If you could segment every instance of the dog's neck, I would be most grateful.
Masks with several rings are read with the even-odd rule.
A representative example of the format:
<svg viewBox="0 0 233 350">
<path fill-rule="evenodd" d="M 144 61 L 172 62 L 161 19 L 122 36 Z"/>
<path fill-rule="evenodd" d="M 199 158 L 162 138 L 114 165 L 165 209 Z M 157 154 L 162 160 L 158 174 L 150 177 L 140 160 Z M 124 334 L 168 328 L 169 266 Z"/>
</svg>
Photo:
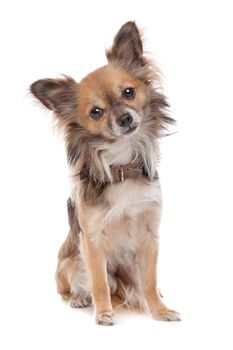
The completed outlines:
<svg viewBox="0 0 233 350">
<path fill-rule="evenodd" d="M 133 162 L 122 165 L 116 166 L 110 166 L 110 170 L 111 178 L 108 176 L 105 177 L 104 181 L 99 179 L 95 175 L 91 175 L 90 172 L 90 168 L 86 165 L 83 166 L 80 173 L 80 178 L 81 180 L 88 179 L 94 182 L 99 183 L 99 182 L 110 183 L 110 182 L 115 183 L 123 182 L 127 179 L 132 178 L 138 178 L 143 177 L 150 181 L 156 180 L 160 177 L 158 177 L 158 173 L 156 170 L 153 176 L 153 178 L 149 178 L 149 176 L 147 172 L 146 171 L 144 163 L 142 157 L 135 159 Z"/>
<path fill-rule="evenodd" d="M 135 139 L 129 140 L 126 139 L 114 144 L 104 144 L 100 147 L 93 149 L 91 160 L 89 164 L 86 162 L 83 163 L 80 171 L 80 179 L 89 179 L 98 183 L 115 183 L 123 181 L 128 178 L 136 178 L 143 177 L 150 181 L 158 178 L 157 168 L 158 148 L 156 144 L 149 139 L 142 143 L 140 139 L 136 140 Z"/>
</svg>

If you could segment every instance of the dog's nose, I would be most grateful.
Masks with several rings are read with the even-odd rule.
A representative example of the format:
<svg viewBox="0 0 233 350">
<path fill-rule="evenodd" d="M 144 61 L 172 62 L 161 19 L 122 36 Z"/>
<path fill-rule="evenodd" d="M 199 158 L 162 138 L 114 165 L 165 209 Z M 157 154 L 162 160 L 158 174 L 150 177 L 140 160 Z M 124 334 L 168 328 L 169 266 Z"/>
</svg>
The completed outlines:
<svg viewBox="0 0 233 350">
<path fill-rule="evenodd" d="M 133 117 L 128 113 L 125 114 L 119 117 L 117 122 L 119 126 L 124 127 L 128 127 L 132 124 L 133 120 Z"/>
</svg>

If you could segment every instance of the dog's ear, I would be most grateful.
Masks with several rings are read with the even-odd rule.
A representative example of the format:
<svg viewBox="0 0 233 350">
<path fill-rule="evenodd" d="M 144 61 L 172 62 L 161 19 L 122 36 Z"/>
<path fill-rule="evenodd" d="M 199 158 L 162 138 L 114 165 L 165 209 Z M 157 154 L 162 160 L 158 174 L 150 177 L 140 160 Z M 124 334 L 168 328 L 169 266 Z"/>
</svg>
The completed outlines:
<svg viewBox="0 0 233 350">
<path fill-rule="evenodd" d="M 53 111 L 58 115 L 62 117 L 72 117 L 76 111 L 77 99 L 77 88 L 78 84 L 70 77 L 65 77 L 62 79 L 42 79 L 35 82 L 30 86 L 31 93 L 45 106 L 49 109 Z"/>
<path fill-rule="evenodd" d="M 135 22 L 126 22 L 120 29 L 116 35 L 111 49 L 106 52 L 107 57 L 109 62 L 118 62 L 122 65 L 127 67 L 133 64 L 143 65 L 143 46 L 140 34 Z"/>
</svg>

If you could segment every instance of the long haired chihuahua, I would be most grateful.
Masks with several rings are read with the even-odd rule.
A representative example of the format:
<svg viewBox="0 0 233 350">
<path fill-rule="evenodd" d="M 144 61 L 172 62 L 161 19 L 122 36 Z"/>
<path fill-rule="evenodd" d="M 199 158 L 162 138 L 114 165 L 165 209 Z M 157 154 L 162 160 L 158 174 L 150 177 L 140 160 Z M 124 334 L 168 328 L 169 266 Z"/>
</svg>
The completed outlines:
<svg viewBox="0 0 233 350">
<path fill-rule="evenodd" d="M 158 69 L 144 56 L 141 35 L 134 22 L 128 22 L 121 27 L 114 39 L 112 47 L 106 52 L 108 64 L 90 73 L 79 83 L 69 77 L 58 79 L 41 79 L 31 85 L 31 92 L 44 106 L 53 111 L 59 127 L 64 136 L 69 166 L 71 170 L 72 188 L 71 195 L 68 201 L 69 233 L 59 252 L 56 276 L 57 288 L 62 297 L 68 301 L 72 307 L 84 307 L 94 304 L 96 323 L 103 325 L 114 325 L 114 310 L 121 306 L 134 309 L 149 310 L 155 319 L 169 321 L 181 320 L 179 314 L 165 306 L 157 289 L 157 280 L 158 234 L 162 205 L 160 184 L 157 169 L 159 157 L 159 138 L 165 134 L 168 127 L 174 121 L 167 114 L 168 104 L 160 88 L 160 77 Z"/>
</svg>

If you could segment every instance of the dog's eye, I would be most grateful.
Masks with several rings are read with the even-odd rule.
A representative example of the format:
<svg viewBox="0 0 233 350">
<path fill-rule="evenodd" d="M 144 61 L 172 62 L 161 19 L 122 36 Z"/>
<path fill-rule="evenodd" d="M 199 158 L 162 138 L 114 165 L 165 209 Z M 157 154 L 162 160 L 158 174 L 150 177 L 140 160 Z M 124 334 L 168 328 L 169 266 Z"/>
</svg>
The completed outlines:
<svg viewBox="0 0 233 350">
<path fill-rule="evenodd" d="M 92 118 L 95 120 L 100 120 L 103 114 L 103 110 L 102 109 L 98 107 L 94 107 L 90 112 L 91 119 Z"/>
<path fill-rule="evenodd" d="M 135 89 L 131 87 L 129 87 L 125 88 L 122 92 L 122 97 L 125 99 L 133 99 L 135 96 Z"/>
</svg>

